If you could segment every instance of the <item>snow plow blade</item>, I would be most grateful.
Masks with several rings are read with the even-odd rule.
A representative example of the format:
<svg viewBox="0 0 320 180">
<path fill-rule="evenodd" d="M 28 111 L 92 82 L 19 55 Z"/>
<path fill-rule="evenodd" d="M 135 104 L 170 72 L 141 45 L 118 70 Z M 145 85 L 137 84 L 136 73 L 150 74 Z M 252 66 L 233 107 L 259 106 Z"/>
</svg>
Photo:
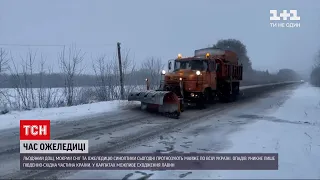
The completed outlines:
<svg viewBox="0 0 320 180">
<path fill-rule="evenodd" d="M 158 112 L 165 115 L 170 117 L 179 118 L 181 112 L 180 101 L 179 97 L 174 93 L 170 91 L 162 91 L 148 90 L 146 91 L 136 92 L 130 93 L 128 97 L 128 101 L 140 101 L 141 103 L 141 109 L 151 111 Z"/>
</svg>

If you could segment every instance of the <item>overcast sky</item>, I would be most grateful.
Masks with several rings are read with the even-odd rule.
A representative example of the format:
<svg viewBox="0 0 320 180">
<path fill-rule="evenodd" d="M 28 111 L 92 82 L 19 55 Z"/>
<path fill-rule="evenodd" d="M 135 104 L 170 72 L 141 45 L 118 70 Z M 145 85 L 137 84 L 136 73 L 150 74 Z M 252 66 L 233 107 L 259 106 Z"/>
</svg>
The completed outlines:
<svg viewBox="0 0 320 180">
<path fill-rule="evenodd" d="M 320 0 L 303 0 L 299 1 L 285 0 L 270 0 L 266 1 L 250 0 L 233 1 L 219 0 L 104 0 L 0 0 L 0 44 L 21 44 L 68 45 L 76 43 L 78 47 L 87 52 L 86 61 L 88 68 L 91 62 L 91 55 L 96 56 L 105 52 L 111 58 L 115 52 L 117 41 L 121 42 L 124 49 L 130 49 L 131 54 L 137 62 L 141 61 L 150 56 L 160 57 L 165 61 L 176 57 L 178 53 L 191 56 L 196 48 L 206 47 L 220 39 L 233 38 L 241 40 L 246 46 L 254 68 L 264 70 L 268 69 L 273 72 L 281 68 L 290 68 L 300 71 L 307 71 L 310 67 L 315 53 L 320 47 L 319 35 L 320 31 Z M 297 9 L 301 20 L 301 28 L 270 28 L 269 9 L 284 10 Z M 61 47 L 29 47 L 39 53 L 43 53 L 54 67 L 58 69 L 57 53 L 61 50 Z M 0 46 L 9 50 L 17 57 L 16 62 L 20 61 L 19 55 L 25 55 L 28 47 L 6 46 Z"/>
</svg>

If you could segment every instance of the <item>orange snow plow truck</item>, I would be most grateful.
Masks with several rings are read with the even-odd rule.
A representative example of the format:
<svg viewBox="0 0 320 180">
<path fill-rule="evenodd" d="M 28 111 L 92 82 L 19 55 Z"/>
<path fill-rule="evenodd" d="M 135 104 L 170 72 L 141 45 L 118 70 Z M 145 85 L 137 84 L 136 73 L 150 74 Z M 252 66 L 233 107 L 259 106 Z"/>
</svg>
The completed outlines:
<svg viewBox="0 0 320 180">
<path fill-rule="evenodd" d="M 237 54 L 233 51 L 214 48 L 206 48 L 195 50 L 193 57 L 183 57 L 180 53 L 177 58 L 168 62 L 168 73 L 164 69 L 161 73 L 161 81 L 159 89 L 155 90 L 149 90 L 148 79 L 146 79 L 147 83 L 147 91 L 133 92 L 129 94 L 128 101 L 141 101 L 141 109 L 153 110 L 175 118 L 178 118 L 187 105 L 193 104 L 200 108 L 205 108 L 207 104 L 211 103 L 216 100 L 227 102 L 235 101 L 239 93 L 240 82 L 242 79 L 243 67 L 239 64 Z"/>
</svg>

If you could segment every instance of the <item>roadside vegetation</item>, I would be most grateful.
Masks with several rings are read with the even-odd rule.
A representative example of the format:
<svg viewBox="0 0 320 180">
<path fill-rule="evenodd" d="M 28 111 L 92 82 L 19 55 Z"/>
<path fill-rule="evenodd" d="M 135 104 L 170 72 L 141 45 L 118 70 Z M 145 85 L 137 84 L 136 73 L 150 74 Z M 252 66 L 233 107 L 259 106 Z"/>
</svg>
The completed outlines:
<svg viewBox="0 0 320 180">
<path fill-rule="evenodd" d="M 95 102 L 104 101 L 117 100 L 121 99 L 120 88 L 120 80 L 119 66 L 117 56 L 110 57 L 108 54 L 101 54 L 94 57 L 88 56 L 86 52 L 83 52 L 75 46 L 62 49 L 56 60 L 59 64 L 60 72 L 54 72 L 52 67 L 46 66 L 46 60 L 43 55 L 31 50 L 26 54 L 20 55 L 20 57 L 13 57 L 10 52 L 10 49 L 0 48 L 0 108 L 2 115 L 12 110 L 30 110 L 36 108 L 45 108 L 71 106 Z M 136 62 L 129 50 L 121 50 L 122 64 L 122 68 L 124 83 L 124 98 L 132 91 L 145 88 L 145 79 L 148 78 L 153 89 L 160 85 L 160 71 L 166 68 L 166 61 L 156 57 L 147 57 L 145 60 Z M 235 39 L 225 39 L 217 42 L 213 47 L 233 50 L 238 54 L 240 62 L 243 64 L 244 70 L 242 85 L 250 85 L 272 83 L 284 81 L 298 80 L 299 76 L 292 70 L 288 69 L 281 69 L 278 73 L 272 74 L 268 70 L 262 71 L 252 69 L 252 62 L 248 55 L 248 51 L 243 43 Z M 91 68 L 94 74 L 90 75 L 84 73 L 84 68 Z M 92 67 L 84 67 L 83 62 L 92 61 Z M 21 58 L 24 62 L 18 64 L 16 58 Z"/>
<path fill-rule="evenodd" d="M 310 80 L 311 84 L 315 86 L 320 87 L 320 50 L 319 50 L 315 57 L 314 62 L 313 68 L 310 76 Z"/>
</svg>

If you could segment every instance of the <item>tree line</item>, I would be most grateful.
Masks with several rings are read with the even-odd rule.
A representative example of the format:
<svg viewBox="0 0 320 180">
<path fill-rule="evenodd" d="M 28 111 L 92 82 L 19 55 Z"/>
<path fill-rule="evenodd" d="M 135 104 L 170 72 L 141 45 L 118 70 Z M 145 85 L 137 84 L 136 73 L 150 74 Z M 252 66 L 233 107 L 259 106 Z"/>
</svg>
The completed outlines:
<svg viewBox="0 0 320 180">
<path fill-rule="evenodd" d="M 82 61 L 87 60 L 84 52 L 74 46 L 60 51 L 57 60 L 60 68 L 60 72 L 53 72 L 52 68 L 45 66 L 45 59 L 40 55 L 31 51 L 25 57 L 22 63 L 18 64 L 14 61 L 15 57 L 11 57 L 9 51 L 0 47 L 0 102 L 3 104 L 9 104 L 17 109 L 30 109 L 39 107 L 44 108 L 52 107 L 69 106 L 87 103 L 92 99 L 96 101 L 104 101 L 120 99 L 119 88 L 119 79 L 120 75 L 117 57 L 109 58 L 105 55 L 101 55 L 96 58 L 88 59 L 92 61 L 92 67 L 85 67 Z M 145 85 L 145 79 L 148 77 L 151 87 L 155 88 L 160 85 L 161 71 L 166 66 L 160 58 L 154 57 L 148 57 L 139 64 L 131 57 L 129 50 L 121 51 L 122 61 L 122 71 L 124 76 L 125 96 L 131 91 L 141 88 L 141 85 Z M 237 53 L 238 57 L 244 68 L 244 72 L 242 85 L 251 85 L 277 82 L 295 80 L 299 78 L 297 73 L 289 69 L 283 69 L 274 74 L 268 72 L 268 70 L 264 71 L 254 70 L 245 45 L 241 41 L 234 39 L 223 39 L 212 45 L 212 47 L 231 50 Z M 84 68 L 92 68 L 94 75 L 83 74 Z M 10 88 L 14 89 L 14 95 L 7 93 L 4 88 Z M 64 92 L 56 93 L 58 86 Z M 35 68 L 37 64 L 40 68 Z"/>
<path fill-rule="evenodd" d="M 315 86 L 320 87 L 320 50 L 319 50 L 316 55 L 315 57 L 313 66 L 312 71 L 310 75 L 310 80 L 311 84 L 313 84 Z"/>
<path fill-rule="evenodd" d="M 246 47 L 240 40 L 234 39 L 222 39 L 212 46 L 213 47 L 228 50 L 234 51 L 238 56 L 240 62 L 243 66 L 243 80 L 242 85 L 245 85 L 260 84 L 277 82 L 298 80 L 301 78 L 299 74 L 293 70 L 291 69 L 283 68 L 285 69 L 280 69 L 277 73 L 273 74 L 268 71 L 269 70 L 264 71 L 260 71 L 252 69 L 252 62 L 248 55 L 248 52 Z"/>
<path fill-rule="evenodd" d="M 92 75 L 82 73 L 84 67 L 80 65 L 84 58 L 84 53 L 73 47 L 68 50 L 67 53 L 65 49 L 59 54 L 59 58 L 61 72 L 53 72 L 50 70 L 44 70 L 44 60 L 40 60 L 41 66 L 40 73 L 31 73 L 36 70 L 39 72 L 39 69 L 34 69 L 34 59 L 43 57 L 37 57 L 37 54 L 30 52 L 28 54 L 22 65 L 22 71 L 18 71 L 16 67 L 8 73 L 9 67 L 8 68 L 9 53 L 3 49 L 0 49 L 0 88 L 14 88 L 18 84 L 23 87 L 27 87 L 29 83 L 24 83 L 20 81 L 32 82 L 34 88 L 47 87 L 65 87 L 68 76 L 72 76 L 72 80 L 75 87 L 92 86 L 98 85 L 105 80 L 112 84 L 118 84 L 118 66 L 116 56 L 112 59 L 107 59 L 105 54 L 91 61 L 93 65 L 92 67 L 86 67 L 94 70 L 94 74 Z M 271 74 L 267 71 L 257 71 L 252 68 L 252 63 L 248 55 L 246 46 L 241 41 L 234 39 L 222 39 L 211 47 L 231 50 L 237 53 L 240 62 L 244 68 L 244 84 L 250 84 L 263 83 L 268 81 L 273 82 L 277 79 L 281 80 L 285 79 L 292 80 L 298 79 L 299 75 L 292 70 L 288 69 L 282 69 L 276 74 Z M 122 56 L 124 57 L 123 64 L 124 77 L 126 85 L 142 85 L 145 83 L 145 79 L 148 78 L 155 84 L 160 80 L 160 71 L 166 66 L 161 59 L 153 57 L 146 58 L 138 68 L 134 60 L 130 58 L 129 51 L 125 51 Z M 70 54 L 74 56 L 70 58 Z M 69 59 L 65 59 L 66 55 Z"/>
</svg>

